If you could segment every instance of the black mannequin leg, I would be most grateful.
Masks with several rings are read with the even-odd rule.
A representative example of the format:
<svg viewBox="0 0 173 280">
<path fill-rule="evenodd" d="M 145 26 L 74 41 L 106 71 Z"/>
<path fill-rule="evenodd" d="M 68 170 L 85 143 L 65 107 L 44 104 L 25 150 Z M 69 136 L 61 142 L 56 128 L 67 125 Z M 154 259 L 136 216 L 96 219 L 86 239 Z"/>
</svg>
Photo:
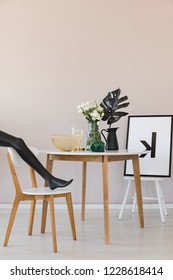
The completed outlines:
<svg viewBox="0 0 173 280">
<path fill-rule="evenodd" d="M 68 181 L 61 179 L 55 177 L 50 174 L 37 158 L 27 146 L 24 141 L 23 139 L 14 136 L 9 134 L 2 131 L 0 131 L 0 146 L 6 147 L 10 147 L 14 148 L 25 162 L 30 166 L 43 178 L 48 182 L 50 189 L 61 188 L 65 187 L 70 184 L 73 180 Z"/>
</svg>

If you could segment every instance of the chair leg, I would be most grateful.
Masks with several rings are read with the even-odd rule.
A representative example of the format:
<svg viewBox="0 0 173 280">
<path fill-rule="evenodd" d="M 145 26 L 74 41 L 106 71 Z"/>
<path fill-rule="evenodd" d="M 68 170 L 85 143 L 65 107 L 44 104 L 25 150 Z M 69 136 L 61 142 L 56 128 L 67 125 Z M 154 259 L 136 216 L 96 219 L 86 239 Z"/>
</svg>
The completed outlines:
<svg viewBox="0 0 173 280">
<path fill-rule="evenodd" d="M 45 233 L 46 224 L 47 214 L 48 202 L 44 200 L 43 202 L 42 209 L 42 214 L 41 229 L 41 233 Z"/>
<path fill-rule="evenodd" d="M 16 216 L 17 211 L 20 200 L 16 197 L 14 201 L 10 216 L 10 217 L 7 229 L 4 243 L 4 246 L 5 248 L 8 244 L 9 239 L 11 232 L 13 226 L 14 220 Z"/>
<path fill-rule="evenodd" d="M 131 180 L 128 180 L 128 184 L 127 187 L 123 201 L 122 205 L 120 210 L 118 219 L 121 219 L 122 217 L 123 212 L 126 204 L 130 189 L 131 185 Z"/>
<path fill-rule="evenodd" d="M 36 200 L 32 200 L 31 202 L 30 213 L 29 223 L 28 230 L 28 235 L 32 235 L 33 227 L 34 218 L 36 205 Z"/>
<path fill-rule="evenodd" d="M 54 197 L 52 196 L 51 195 L 49 199 L 50 205 L 50 215 L 51 221 L 52 233 L 53 249 L 56 254 L 57 251 L 57 246 L 56 231 L 55 218 L 54 203 Z"/>
<path fill-rule="evenodd" d="M 68 193 L 66 196 L 67 207 L 68 209 L 69 216 L 71 227 L 73 239 L 74 240 L 78 239 L 76 237 L 76 231 L 75 224 L 74 213 L 73 209 L 72 200 L 71 193 Z"/>
</svg>

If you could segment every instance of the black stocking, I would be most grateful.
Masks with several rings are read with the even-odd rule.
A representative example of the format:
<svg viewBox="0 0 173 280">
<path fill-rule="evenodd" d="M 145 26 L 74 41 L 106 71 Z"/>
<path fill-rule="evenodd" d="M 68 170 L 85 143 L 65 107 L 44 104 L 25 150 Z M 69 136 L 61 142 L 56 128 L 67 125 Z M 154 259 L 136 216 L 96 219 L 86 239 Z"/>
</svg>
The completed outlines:
<svg viewBox="0 0 173 280">
<path fill-rule="evenodd" d="M 73 180 L 67 181 L 57 178 L 53 176 L 48 172 L 37 158 L 27 146 L 23 140 L 23 139 L 14 136 L 6 133 L 2 131 L 0 131 L 0 146 L 6 147 L 10 147 L 14 148 L 25 162 L 30 166 L 43 178 L 48 182 L 50 189 L 61 188 L 65 187 L 70 184 Z"/>
</svg>

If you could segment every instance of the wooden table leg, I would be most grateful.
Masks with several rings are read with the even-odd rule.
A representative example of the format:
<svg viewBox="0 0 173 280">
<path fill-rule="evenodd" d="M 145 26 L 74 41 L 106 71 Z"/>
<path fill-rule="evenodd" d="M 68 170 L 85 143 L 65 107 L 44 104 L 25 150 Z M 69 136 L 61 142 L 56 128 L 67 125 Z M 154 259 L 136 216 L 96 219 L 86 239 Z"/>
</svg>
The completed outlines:
<svg viewBox="0 0 173 280">
<path fill-rule="evenodd" d="M 102 166 L 103 184 L 103 193 L 104 211 L 104 229 L 105 239 L 105 243 L 108 244 L 110 243 L 110 235 L 109 218 L 109 207 L 108 190 L 108 160 L 107 156 L 103 156 L 102 161 Z"/>
<path fill-rule="evenodd" d="M 137 203 L 138 207 L 138 211 L 140 226 L 142 228 L 144 228 L 144 223 L 143 208 L 142 195 L 141 186 L 140 173 L 139 158 L 138 156 L 134 156 L 132 160 L 133 166 L 134 175 L 136 190 Z"/>
<path fill-rule="evenodd" d="M 82 201 L 81 216 L 81 220 L 84 221 L 85 219 L 85 210 L 86 194 L 86 174 L 87 162 L 82 162 Z"/>
<path fill-rule="evenodd" d="M 48 201 L 44 200 L 43 202 L 42 209 L 42 213 L 41 228 L 41 233 L 45 233 L 46 222 L 47 216 Z M 53 160 L 51 160 L 49 159 L 49 155 L 47 155 L 46 168 L 50 173 L 52 173 L 53 165 Z M 45 187 L 47 187 L 47 182 L 45 182 Z"/>
</svg>

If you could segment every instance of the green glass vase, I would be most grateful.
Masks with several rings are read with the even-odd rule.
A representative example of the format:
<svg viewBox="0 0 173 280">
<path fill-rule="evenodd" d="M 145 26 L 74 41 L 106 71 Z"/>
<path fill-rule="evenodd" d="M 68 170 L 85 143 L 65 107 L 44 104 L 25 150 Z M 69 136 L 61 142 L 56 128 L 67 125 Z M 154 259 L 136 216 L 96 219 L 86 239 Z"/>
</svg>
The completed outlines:
<svg viewBox="0 0 173 280">
<path fill-rule="evenodd" d="M 88 122 L 88 127 L 86 137 L 86 150 L 91 150 L 91 146 L 94 142 L 101 141 L 101 132 L 100 134 L 98 123 L 95 121 L 91 122 Z"/>
</svg>

